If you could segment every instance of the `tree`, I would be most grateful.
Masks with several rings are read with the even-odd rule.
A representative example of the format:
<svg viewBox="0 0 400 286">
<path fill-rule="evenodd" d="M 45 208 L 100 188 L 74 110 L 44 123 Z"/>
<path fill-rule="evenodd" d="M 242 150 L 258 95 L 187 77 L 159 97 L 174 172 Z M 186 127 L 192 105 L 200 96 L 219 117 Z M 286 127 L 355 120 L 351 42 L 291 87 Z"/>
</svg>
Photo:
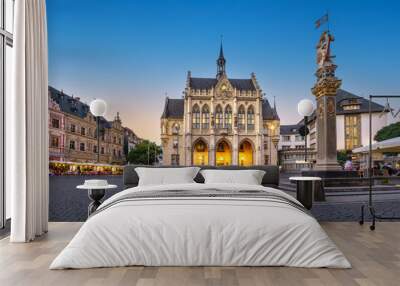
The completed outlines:
<svg viewBox="0 0 400 286">
<path fill-rule="evenodd" d="M 342 151 L 337 151 L 337 159 L 338 163 L 342 166 L 344 165 L 349 156 L 348 152 L 344 150 L 340 150 Z"/>
<path fill-rule="evenodd" d="M 141 164 L 145 165 L 149 164 L 152 165 L 158 162 L 159 155 L 162 153 L 161 147 L 156 145 L 157 144 L 148 140 L 143 140 L 142 142 L 136 145 L 134 149 L 133 149 L 128 153 L 127 160 L 130 164 Z"/>
<path fill-rule="evenodd" d="M 378 142 L 389 139 L 397 137 L 400 137 L 400 122 L 397 122 L 384 127 L 377 132 L 374 138 L 374 140 L 378 141 Z"/>
<path fill-rule="evenodd" d="M 123 147 L 123 151 L 126 158 L 128 158 L 129 151 L 128 140 L 126 136 L 124 136 Z"/>
</svg>

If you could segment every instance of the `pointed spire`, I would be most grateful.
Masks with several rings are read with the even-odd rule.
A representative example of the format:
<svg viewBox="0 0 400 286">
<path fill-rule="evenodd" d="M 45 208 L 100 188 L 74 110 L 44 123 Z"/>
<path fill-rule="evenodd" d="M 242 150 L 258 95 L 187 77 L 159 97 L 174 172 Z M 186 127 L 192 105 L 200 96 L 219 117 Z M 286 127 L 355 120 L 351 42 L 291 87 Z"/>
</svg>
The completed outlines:
<svg viewBox="0 0 400 286">
<path fill-rule="evenodd" d="M 120 114 L 121 113 L 117 112 L 115 117 L 115 121 L 120 121 Z"/>
<path fill-rule="evenodd" d="M 226 61 L 224 57 L 223 50 L 222 39 L 222 35 L 221 38 L 220 51 L 219 56 L 217 60 L 217 79 L 218 79 L 223 75 L 225 74 L 225 65 Z"/>
<path fill-rule="evenodd" d="M 222 39 L 221 41 L 220 48 L 219 59 L 224 59 L 223 50 Z"/>
<path fill-rule="evenodd" d="M 275 96 L 273 97 L 274 99 L 273 103 L 274 107 L 275 112 L 276 110 L 276 105 Z"/>
</svg>

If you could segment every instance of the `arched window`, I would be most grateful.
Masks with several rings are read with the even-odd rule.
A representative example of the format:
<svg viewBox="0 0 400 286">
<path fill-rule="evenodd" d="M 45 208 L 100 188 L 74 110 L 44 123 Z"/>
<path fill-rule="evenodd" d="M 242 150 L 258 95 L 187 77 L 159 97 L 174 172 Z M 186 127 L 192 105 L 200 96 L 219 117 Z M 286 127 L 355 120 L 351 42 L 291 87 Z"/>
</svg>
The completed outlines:
<svg viewBox="0 0 400 286">
<path fill-rule="evenodd" d="M 223 128 L 223 111 L 221 106 L 219 104 L 216 108 L 215 119 L 215 124 L 216 128 L 220 128 L 219 129 Z"/>
<path fill-rule="evenodd" d="M 192 114 L 192 128 L 195 129 L 199 129 L 200 127 L 200 109 L 198 105 L 196 103 L 193 107 Z"/>
<path fill-rule="evenodd" d="M 240 130 L 244 130 L 245 128 L 245 109 L 243 105 L 242 104 L 239 108 L 238 113 L 238 127 Z"/>
<path fill-rule="evenodd" d="M 231 109 L 230 105 L 227 105 L 225 109 L 225 128 L 230 129 L 232 129 L 232 107 Z"/>
<path fill-rule="evenodd" d="M 208 129 L 209 127 L 210 116 L 209 109 L 208 105 L 204 105 L 202 108 L 202 128 L 204 129 Z"/>
<path fill-rule="evenodd" d="M 178 123 L 174 123 L 172 127 L 172 134 L 174 135 L 178 135 L 179 133 L 180 127 Z"/>
<path fill-rule="evenodd" d="M 250 130 L 254 130 L 255 125 L 254 114 L 254 110 L 252 106 L 251 105 L 248 109 L 247 114 L 247 129 Z"/>
</svg>

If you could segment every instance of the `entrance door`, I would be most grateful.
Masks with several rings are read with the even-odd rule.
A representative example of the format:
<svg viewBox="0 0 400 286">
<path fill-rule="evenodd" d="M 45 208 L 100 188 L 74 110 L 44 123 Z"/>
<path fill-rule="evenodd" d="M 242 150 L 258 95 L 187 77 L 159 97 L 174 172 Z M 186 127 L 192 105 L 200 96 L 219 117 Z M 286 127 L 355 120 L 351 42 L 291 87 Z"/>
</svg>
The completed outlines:
<svg viewBox="0 0 400 286">
<path fill-rule="evenodd" d="M 242 166 L 249 166 L 253 165 L 253 149 L 251 143 L 247 141 L 243 141 L 239 146 L 239 165 Z"/>
<path fill-rule="evenodd" d="M 224 166 L 231 165 L 232 163 L 232 158 L 231 154 L 232 152 L 230 146 L 227 142 L 223 140 L 218 143 L 216 147 L 216 159 L 215 161 L 217 166 Z"/>
<path fill-rule="evenodd" d="M 208 155 L 208 149 L 207 145 L 204 141 L 200 140 L 196 142 L 195 143 L 193 147 L 193 157 L 192 159 L 193 165 L 207 165 L 209 164 Z"/>
</svg>

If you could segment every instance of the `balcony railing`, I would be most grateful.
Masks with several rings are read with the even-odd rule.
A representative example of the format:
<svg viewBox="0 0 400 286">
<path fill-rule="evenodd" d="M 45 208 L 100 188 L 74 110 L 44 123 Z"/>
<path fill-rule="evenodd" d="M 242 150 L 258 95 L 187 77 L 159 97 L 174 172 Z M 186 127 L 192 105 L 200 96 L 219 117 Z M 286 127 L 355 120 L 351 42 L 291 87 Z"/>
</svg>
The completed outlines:
<svg viewBox="0 0 400 286">
<path fill-rule="evenodd" d="M 224 135 L 228 135 L 232 129 L 226 128 L 219 128 L 217 132 L 219 133 L 217 134 Z"/>
</svg>

